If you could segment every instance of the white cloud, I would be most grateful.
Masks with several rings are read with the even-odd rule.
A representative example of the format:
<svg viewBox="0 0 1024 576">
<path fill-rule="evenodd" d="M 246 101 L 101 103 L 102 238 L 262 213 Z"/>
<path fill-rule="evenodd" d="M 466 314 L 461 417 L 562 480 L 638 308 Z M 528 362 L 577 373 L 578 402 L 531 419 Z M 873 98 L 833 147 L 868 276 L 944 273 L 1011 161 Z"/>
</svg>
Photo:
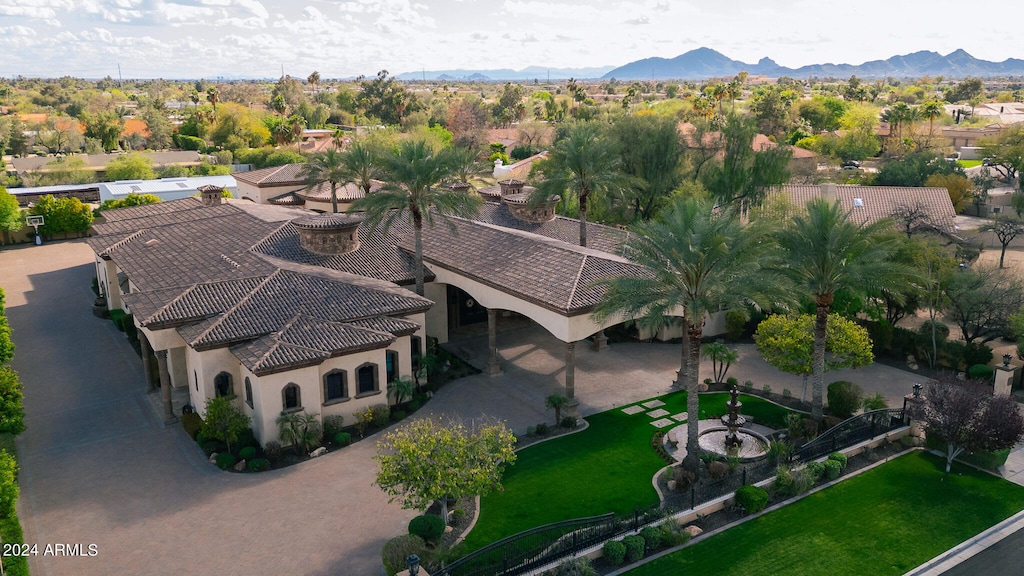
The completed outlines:
<svg viewBox="0 0 1024 576">
<path fill-rule="evenodd" d="M 12 26 L 0 27 L 0 35 L 6 35 L 24 37 L 33 37 L 37 36 L 36 30 L 27 26 L 21 25 L 16 25 Z"/>
</svg>

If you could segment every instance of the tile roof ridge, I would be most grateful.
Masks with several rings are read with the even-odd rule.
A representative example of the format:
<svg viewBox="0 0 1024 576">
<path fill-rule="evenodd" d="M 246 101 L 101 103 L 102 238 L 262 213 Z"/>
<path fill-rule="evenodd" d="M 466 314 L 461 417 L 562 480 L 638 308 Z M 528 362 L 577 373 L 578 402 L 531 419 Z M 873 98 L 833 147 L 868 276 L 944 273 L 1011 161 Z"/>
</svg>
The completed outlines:
<svg viewBox="0 0 1024 576">
<path fill-rule="evenodd" d="M 558 248 L 577 253 L 586 256 L 588 255 L 603 259 L 624 263 L 629 263 L 629 261 L 623 257 L 611 252 L 607 252 L 590 247 L 586 247 L 524 230 L 514 228 L 510 228 L 499 225 L 472 219 L 468 219 L 458 218 L 475 225 L 510 234 L 516 235 Z"/>
<path fill-rule="evenodd" d="M 121 247 L 140 237 L 143 234 L 149 231 L 149 229 L 141 229 L 128 235 L 105 249 L 101 255 L 108 255 L 113 250 Z"/>
<path fill-rule="evenodd" d="M 140 319 L 140 324 L 146 325 L 144 324 L 155 318 L 185 297 L 185 295 L 190 293 L 196 289 L 197 284 L 193 284 L 193 285 L 185 287 L 185 289 L 174 298 L 159 308 L 146 319 Z"/>
<path fill-rule="evenodd" d="M 586 266 L 589 255 L 584 255 L 580 262 L 580 265 L 577 271 L 565 305 L 567 310 L 571 309 L 572 304 L 584 270 Z"/>
<path fill-rule="evenodd" d="M 343 283 L 365 289 L 388 293 L 407 298 L 433 303 L 433 301 L 386 280 L 382 280 L 354 273 L 294 261 L 256 252 L 255 254 L 270 264 L 276 267 L 278 272 L 284 272 L 317 278 L 325 281 Z"/>
<path fill-rule="evenodd" d="M 207 328 L 198 334 L 193 339 L 193 343 L 198 342 L 210 333 L 214 328 L 218 326 L 244 303 L 246 303 L 252 299 L 254 295 L 264 287 L 274 278 L 275 278 L 280 270 L 275 270 L 273 273 L 269 274 L 255 287 L 251 291 L 232 306 L 219 315 L 218 319 L 210 324 Z"/>
<path fill-rule="evenodd" d="M 271 336 L 278 342 L 299 348 L 326 353 L 331 353 L 332 351 L 318 348 L 314 348 L 291 342 L 287 342 L 281 339 L 288 330 L 301 320 L 308 320 L 318 324 L 336 325 L 348 329 L 376 334 L 390 339 L 394 339 L 395 335 L 391 333 L 355 325 L 350 322 L 327 320 L 316 317 L 299 311 L 287 322 L 281 330 L 264 336 Z M 379 317 L 382 315 L 378 315 L 374 317 Z"/>
</svg>

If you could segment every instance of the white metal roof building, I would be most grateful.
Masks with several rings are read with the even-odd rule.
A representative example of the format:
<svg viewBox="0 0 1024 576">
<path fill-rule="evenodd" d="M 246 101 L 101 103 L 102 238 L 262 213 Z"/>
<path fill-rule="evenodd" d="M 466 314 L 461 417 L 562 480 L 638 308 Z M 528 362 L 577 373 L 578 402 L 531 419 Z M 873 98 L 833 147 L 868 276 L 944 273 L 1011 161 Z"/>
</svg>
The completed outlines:
<svg viewBox="0 0 1024 576">
<path fill-rule="evenodd" d="M 122 199 L 131 193 L 156 195 L 165 201 L 186 198 L 198 194 L 198 187 L 209 185 L 225 188 L 237 197 L 237 183 L 233 176 L 227 175 L 212 176 L 166 178 L 150 180 L 131 180 L 73 185 L 61 185 L 34 187 L 9 188 L 8 192 L 17 198 L 20 206 L 25 206 L 43 196 L 50 194 L 58 197 L 67 196 L 76 196 L 87 202 L 101 202 L 112 199 Z M 95 198 L 98 190 L 98 200 Z"/>
</svg>

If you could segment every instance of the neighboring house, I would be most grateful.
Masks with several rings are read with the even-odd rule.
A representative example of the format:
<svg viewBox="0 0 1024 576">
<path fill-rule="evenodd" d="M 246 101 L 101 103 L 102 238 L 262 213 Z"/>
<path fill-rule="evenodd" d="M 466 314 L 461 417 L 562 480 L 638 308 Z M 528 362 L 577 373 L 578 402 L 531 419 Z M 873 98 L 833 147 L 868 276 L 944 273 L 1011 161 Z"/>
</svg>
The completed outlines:
<svg viewBox="0 0 1024 576">
<path fill-rule="evenodd" d="M 457 219 L 457 234 L 442 223 L 424 230 L 423 251 L 426 269 L 426 299 L 415 295 L 412 226 L 397 220 L 387 233 L 363 231 L 360 216 L 315 213 L 302 209 L 240 201 L 222 204 L 217 194 L 111 211 L 88 242 L 95 252 L 98 286 L 110 309 L 122 308 L 134 316 L 147 363 L 155 350 L 166 413 L 172 415 L 170 387 L 187 387 L 191 404 L 201 412 L 208 398 L 234 393 L 241 408 L 253 418 L 255 436 L 263 443 L 279 438 L 274 422 L 282 411 L 302 410 L 320 416 L 338 414 L 350 422 L 356 409 L 386 401 L 386 384 L 393 379 L 412 376 L 413 358 L 423 353 L 426 335 L 445 343 L 451 334 L 486 321 L 490 345 L 489 374 L 501 372 L 496 346 L 498 313 L 528 317 L 566 344 L 566 381 L 574 379 L 574 345 L 623 319 L 616 317 L 598 325 L 589 316 L 601 293 L 593 281 L 610 276 L 643 272 L 613 253 L 626 236 L 626 232 L 589 223 L 590 249 L 577 246 L 579 222 L 554 215 L 554 202 L 533 208 L 526 203 L 522 182 L 505 182 L 474 220 Z"/>
<path fill-rule="evenodd" d="M 202 162 L 199 153 L 194 151 L 167 151 L 165 152 L 134 152 L 148 158 L 152 161 L 154 168 L 158 169 L 168 166 L 183 166 L 190 167 L 197 166 Z M 11 163 L 18 175 L 22 177 L 29 173 L 50 171 L 47 165 L 57 159 L 53 156 L 31 156 L 22 158 L 16 157 L 11 159 Z M 92 155 L 86 154 L 77 154 L 73 156 L 83 160 L 85 169 L 97 172 L 102 175 L 110 161 L 119 157 L 117 153 Z"/>
<path fill-rule="evenodd" d="M 201 187 L 211 185 L 226 189 L 234 195 L 237 189 L 235 179 L 230 176 L 205 176 L 201 177 L 185 177 L 148 180 L 132 180 L 74 185 L 63 185 L 9 188 L 8 192 L 18 200 L 19 206 L 26 207 L 45 195 L 52 195 L 58 198 L 65 197 L 76 197 L 87 203 L 101 203 L 107 200 L 122 199 L 131 193 L 156 195 L 163 200 L 175 200 L 197 195 Z"/>
<path fill-rule="evenodd" d="M 301 206 L 307 209 L 322 212 L 332 212 L 330 183 L 323 183 L 307 191 L 305 181 L 300 175 L 305 164 L 289 164 L 233 174 L 238 183 L 238 198 L 254 201 L 257 204 L 269 204 L 283 206 Z M 339 212 L 345 212 L 354 201 L 364 196 L 363 190 L 352 183 L 338 185 L 336 191 L 339 204 Z M 370 191 L 379 189 L 382 183 L 375 181 Z"/>
</svg>

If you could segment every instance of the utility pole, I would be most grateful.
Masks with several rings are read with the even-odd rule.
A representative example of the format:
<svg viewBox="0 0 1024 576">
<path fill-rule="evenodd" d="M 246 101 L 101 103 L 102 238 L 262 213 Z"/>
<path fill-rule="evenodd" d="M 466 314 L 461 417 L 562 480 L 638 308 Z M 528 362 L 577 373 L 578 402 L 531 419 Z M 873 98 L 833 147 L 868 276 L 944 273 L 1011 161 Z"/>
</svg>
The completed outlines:
<svg viewBox="0 0 1024 576">
<path fill-rule="evenodd" d="M 121 72 L 120 64 L 118 63 L 117 65 L 119 77 L 119 89 L 123 89 L 123 80 Z"/>
</svg>

